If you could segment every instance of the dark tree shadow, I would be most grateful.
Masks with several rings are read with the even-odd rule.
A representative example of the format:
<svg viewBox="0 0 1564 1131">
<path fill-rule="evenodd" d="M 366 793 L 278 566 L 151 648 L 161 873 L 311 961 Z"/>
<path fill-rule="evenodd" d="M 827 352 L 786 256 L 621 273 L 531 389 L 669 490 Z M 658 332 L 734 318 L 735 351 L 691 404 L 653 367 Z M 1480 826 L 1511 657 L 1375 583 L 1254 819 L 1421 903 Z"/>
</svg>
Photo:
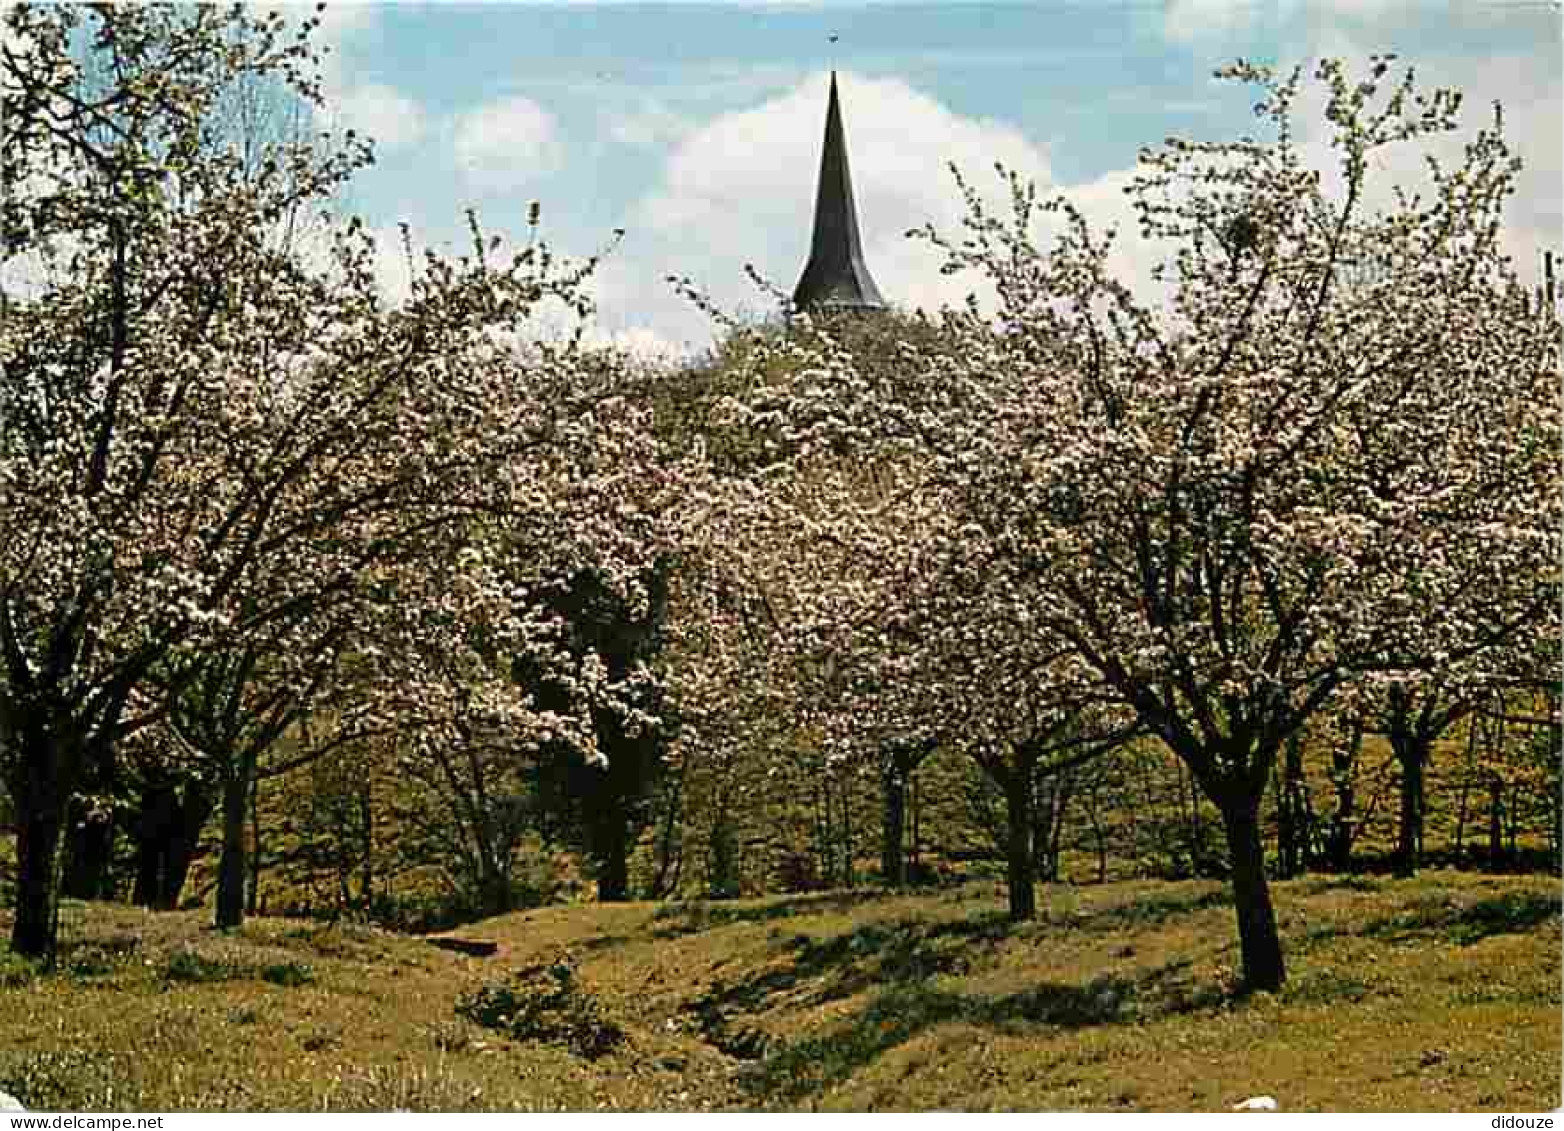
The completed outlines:
<svg viewBox="0 0 1564 1131">
<path fill-rule="evenodd" d="M 1194 983 L 1184 974 L 1192 962 L 1183 959 L 1133 976 L 1102 975 L 1081 984 L 1048 981 L 1008 995 L 965 994 L 918 982 L 892 983 L 860 1011 L 831 1031 L 792 1043 L 771 1045 L 762 1059 L 740 1078 L 744 1087 L 758 1102 L 787 1103 L 822 1093 L 890 1051 L 938 1025 L 959 1022 L 1010 1034 L 1024 1034 L 1047 1028 L 1072 1030 L 1098 1026 L 1135 1023 L 1149 1016 L 1225 1007 L 1237 999 L 1232 989 Z"/>
<path fill-rule="evenodd" d="M 1508 892 L 1466 905 L 1452 899 L 1426 900 L 1409 909 L 1369 922 L 1360 933 L 1364 936 L 1387 941 L 1405 941 L 1436 934 L 1460 945 L 1471 945 L 1491 936 L 1526 932 L 1550 920 L 1557 921 L 1560 916 L 1561 900 L 1558 894 Z"/>
<path fill-rule="evenodd" d="M 1222 1008 L 1237 999 L 1234 988 L 1195 980 L 1192 957 L 1131 973 L 1100 975 L 1080 983 L 1046 982 L 1006 995 L 963 993 L 937 981 L 937 975 L 962 975 L 978 967 L 1009 937 L 1036 929 L 1034 924 L 1014 924 L 999 910 L 965 919 L 932 923 L 915 919 L 865 925 L 824 939 L 799 934 L 786 941 L 785 961 L 731 984 L 719 982 L 687 1007 L 697 1018 L 706 1041 L 739 1059 L 753 1062 L 740 1079 L 756 1101 L 786 1103 L 820 1093 L 932 1026 L 959 1021 L 1000 1031 L 1020 1033 L 1046 1027 L 1069 1029 L 1135 1021 L 1176 1012 Z M 756 1027 L 755 1022 L 782 1006 L 807 1008 L 868 993 L 874 994 L 860 1010 L 827 1032 L 788 1042 Z M 1204 905 L 1199 898 L 1179 903 L 1191 910 Z"/>
<path fill-rule="evenodd" d="M 653 932 L 655 938 L 671 938 L 740 923 L 757 923 L 821 913 L 838 913 L 907 893 L 886 889 L 860 889 L 806 894 L 769 900 L 760 905 L 704 901 L 670 904 L 654 912 L 654 921 L 665 924 Z"/>
<path fill-rule="evenodd" d="M 1231 889 L 1225 887 L 1189 896 L 1174 893 L 1142 897 L 1132 902 L 1091 912 L 1077 925 L 1093 931 L 1117 931 L 1126 928 L 1157 927 L 1174 918 L 1218 907 L 1231 907 L 1233 903 Z"/>
</svg>

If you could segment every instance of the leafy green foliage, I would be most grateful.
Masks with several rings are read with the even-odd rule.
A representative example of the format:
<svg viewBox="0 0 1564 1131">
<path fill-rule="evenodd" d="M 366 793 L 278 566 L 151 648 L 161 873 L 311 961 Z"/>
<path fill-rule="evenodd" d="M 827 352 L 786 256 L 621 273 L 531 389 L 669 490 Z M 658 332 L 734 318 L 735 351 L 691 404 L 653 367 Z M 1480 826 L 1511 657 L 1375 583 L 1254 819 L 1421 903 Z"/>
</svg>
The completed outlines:
<svg viewBox="0 0 1564 1131">
<path fill-rule="evenodd" d="M 11 1094 L 28 1109 L 48 1111 L 113 1109 L 116 1081 L 114 1056 L 80 1049 L 65 1050 L 44 1050 L 0 1054 L 0 1090 Z"/>
<path fill-rule="evenodd" d="M 271 964 L 261 967 L 260 976 L 262 980 L 274 985 L 291 988 L 311 984 L 315 979 L 313 968 L 309 964 L 291 961 Z"/>
<path fill-rule="evenodd" d="M 191 949 L 181 949 L 171 954 L 163 970 L 164 976 L 169 982 L 188 983 L 207 983 L 227 981 L 243 977 L 245 973 L 226 961 L 207 957 Z"/>
<path fill-rule="evenodd" d="M 517 1039 L 564 1045 L 578 1055 L 595 1061 L 623 1043 L 626 1034 L 618 1025 L 604 1017 L 597 1000 L 577 984 L 575 964 L 564 956 L 552 963 L 518 970 L 504 980 L 487 983 L 457 1000 L 456 1013 L 486 1028 L 499 1030 Z"/>
</svg>

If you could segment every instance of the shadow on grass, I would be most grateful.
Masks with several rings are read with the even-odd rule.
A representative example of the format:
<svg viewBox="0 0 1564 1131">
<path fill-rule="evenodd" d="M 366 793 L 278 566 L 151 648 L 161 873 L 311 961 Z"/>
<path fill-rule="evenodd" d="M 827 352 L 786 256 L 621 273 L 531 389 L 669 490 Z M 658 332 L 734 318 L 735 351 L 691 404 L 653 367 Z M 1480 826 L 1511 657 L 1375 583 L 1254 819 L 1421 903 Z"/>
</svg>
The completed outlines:
<svg viewBox="0 0 1564 1131">
<path fill-rule="evenodd" d="M 1104 931 L 1117 931 L 1126 928 L 1159 927 L 1172 918 L 1218 907 L 1231 907 L 1233 902 L 1231 890 L 1225 887 L 1194 895 L 1172 894 L 1143 897 L 1128 903 L 1089 912 L 1076 924 L 1089 930 Z"/>
<path fill-rule="evenodd" d="M 845 912 L 868 903 L 907 894 L 889 889 L 856 889 L 852 890 L 814 893 L 769 900 L 762 904 L 731 903 L 699 901 L 666 905 L 655 912 L 654 921 L 665 924 L 653 932 L 655 938 L 670 938 L 739 923 L 759 923 L 805 915 Z"/>
<path fill-rule="evenodd" d="M 1374 893 L 1382 890 L 1384 884 L 1376 877 L 1351 873 L 1341 874 L 1332 873 L 1306 878 L 1296 882 L 1296 889 L 1307 895 L 1316 895 L 1339 891 L 1349 891 L 1365 893 Z"/>
<path fill-rule="evenodd" d="M 1511 892 L 1480 900 L 1469 905 L 1450 899 L 1423 901 L 1407 909 L 1371 922 L 1361 932 L 1362 936 L 1389 941 L 1402 941 L 1435 934 L 1460 945 L 1471 945 L 1491 936 L 1526 932 L 1550 920 L 1558 921 L 1560 914 L 1560 895 L 1525 892 Z"/>
<path fill-rule="evenodd" d="M 962 1023 L 1011 1034 L 1023 1034 L 1043 1028 L 1074 1029 L 1136 1022 L 1149 1016 L 1224 1007 L 1236 999 L 1232 991 L 1216 985 L 1198 986 L 1187 977 L 1188 959 L 1130 976 L 1102 975 L 1081 984 L 1046 982 L 1009 995 L 964 994 L 924 982 L 893 983 L 846 1022 L 825 1033 L 767 1050 L 768 1054 L 741 1077 L 743 1085 L 757 1101 L 787 1104 L 824 1092 L 889 1051 L 944 1023 Z"/>
<path fill-rule="evenodd" d="M 1033 930 L 1035 924 L 1013 924 L 998 910 L 957 920 L 932 923 L 915 919 L 869 924 L 824 939 L 797 934 L 787 941 L 786 961 L 732 984 L 717 984 L 687 1007 L 698 1016 L 705 1040 L 731 1055 L 754 1063 L 742 1076 L 744 1086 L 758 1102 L 791 1102 L 824 1091 L 893 1048 L 940 1024 L 960 1022 L 1008 1032 L 1025 1032 L 1041 1027 L 1074 1028 L 1135 1021 L 1169 1014 L 1224 1007 L 1236 999 L 1233 988 L 1197 981 L 1188 958 L 1128 974 L 1100 975 L 1080 984 L 1046 982 L 1006 995 L 959 992 L 938 976 L 964 974 L 983 964 L 986 955 L 1016 933 Z M 783 1008 L 812 1007 L 877 990 L 862 1008 L 825 1032 L 788 1043 L 749 1024 Z"/>
<path fill-rule="evenodd" d="M 702 1008 L 750 1013 L 758 1011 L 770 997 L 807 983 L 813 986 L 803 998 L 816 1005 L 850 996 L 873 986 L 925 981 L 940 974 L 964 974 L 974 967 L 974 948 L 992 947 L 1018 929 L 1002 912 L 993 911 L 954 921 L 932 922 L 911 918 L 885 923 L 869 923 L 844 933 L 821 939 L 800 933 L 786 943 L 791 952 L 789 964 L 728 987 L 717 986 L 701 1000 Z"/>
</svg>

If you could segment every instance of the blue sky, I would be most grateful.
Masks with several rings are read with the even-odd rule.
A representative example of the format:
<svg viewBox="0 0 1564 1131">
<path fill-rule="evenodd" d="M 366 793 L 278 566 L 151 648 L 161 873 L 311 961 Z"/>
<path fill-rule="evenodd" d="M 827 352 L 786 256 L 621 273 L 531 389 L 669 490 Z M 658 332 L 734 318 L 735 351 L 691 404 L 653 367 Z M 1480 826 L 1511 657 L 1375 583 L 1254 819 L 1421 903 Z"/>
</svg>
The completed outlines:
<svg viewBox="0 0 1564 1131">
<path fill-rule="evenodd" d="M 344 203 L 368 219 L 384 240 L 383 281 L 393 294 L 407 284 L 393 232 L 405 220 L 420 244 L 460 241 L 465 207 L 475 206 L 487 228 L 518 233 L 531 200 L 541 201 L 546 238 L 567 254 L 592 253 L 619 227 L 626 233 L 598 281 L 598 334 L 646 347 L 702 345 L 710 326 L 662 282 L 669 273 L 693 276 L 729 309 L 758 310 L 765 300 L 744 278 L 746 262 L 787 290 L 803 265 L 829 70 L 839 71 L 846 126 L 869 266 L 887 297 L 908 307 L 958 299 L 965 286 L 939 277 L 932 253 L 902 236 L 927 220 L 949 229 L 959 216 L 957 192 L 944 167 L 951 160 L 986 185 L 996 158 L 1047 185 L 1070 191 L 1093 217 L 1124 221 L 1123 193 L 1139 147 L 1172 135 L 1217 139 L 1253 130 L 1249 93 L 1211 80 L 1211 69 L 1238 56 L 1283 65 L 1328 56 L 1395 50 L 1431 81 L 1465 89 L 1474 124 L 1495 98 L 1505 102 L 1511 140 L 1530 164 L 1511 212 L 1513 249 L 1531 259 L 1538 244 L 1560 245 L 1561 75 L 1564 71 L 1559 8 L 1547 0 L 1440 2 L 1348 0 L 979 3 L 821 2 L 670 4 L 336 4 L 328 8 L 324 33 L 332 50 L 326 78 L 338 123 L 376 137 L 378 164 L 361 176 Z M 1417 161 L 1390 159 L 1386 173 L 1416 178 Z M 1126 246 L 1120 266 L 1133 277 L 1147 265 Z"/>
</svg>

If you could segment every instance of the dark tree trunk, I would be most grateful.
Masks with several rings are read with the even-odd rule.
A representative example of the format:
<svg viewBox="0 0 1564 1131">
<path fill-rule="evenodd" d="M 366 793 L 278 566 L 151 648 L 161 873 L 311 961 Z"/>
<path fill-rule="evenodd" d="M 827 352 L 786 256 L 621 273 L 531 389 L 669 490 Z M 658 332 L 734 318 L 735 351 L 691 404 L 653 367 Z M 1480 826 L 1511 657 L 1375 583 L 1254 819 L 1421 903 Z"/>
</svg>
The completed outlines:
<svg viewBox="0 0 1564 1131">
<path fill-rule="evenodd" d="M 1052 793 L 1051 824 L 1048 853 L 1050 864 L 1049 879 L 1052 883 L 1060 880 L 1060 864 L 1062 849 L 1062 837 L 1069 803 L 1074 794 L 1074 782 L 1067 776 L 1062 776 L 1055 779 L 1055 787 Z"/>
<path fill-rule="evenodd" d="M 143 783 L 131 832 L 137 843 L 136 873 L 131 901 L 138 906 L 162 909 L 161 898 L 166 888 L 162 880 L 171 829 L 175 822 L 178 799 L 173 784 L 159 777 Z"/>
<path fill-rule="evenodd" d="M 362 909 L 366 915 L 370 914 L 374 906 L 374 817 L 373 800 L 369 781 L 365 780 L 359 787 L 358 796 L 360 825 L 362 829 L 362 856 L 360 864 L 360 876 Z M 252 883 L 251 894 L 253 902 L 255 889 L 258 885 L 258 876 Z M 258 840 L 255 858 L 259 858 Z"/>
<path fill-rule="evenodd" d="M 55 949 L 58 902 L 56 871 L 64 826 L 66 793 L 58 777 L 54 752 L 23 750 L 20 755 L 33 770 L 21 779 L 21 796 L 16 798 L 18 829 L 15 910 L 10 947 L 15 953 L 32 958 L 52 958 Z"/>
<path fill-rule="evenodd" d="M 852 820 L 852 800 L 850 794 L 850 780 L 844 775 L 840 780 L 840 802 L 842 818 L 843 842 L 842 846 L 844 883 L 846 887 L 851 888 L 856 884 L 855 862 L 856 850 Z"/>
<path fill-rule="evenodd" d="M 133 904 L 160 910 L 172 910 L 177 908 L 204 826 L 212 811 L 214 799 L 209 791 L 194 782 L 185 782 L 182 798 L 178 788 L 170 781 L 160 780 L 143 787 L 133 831 L 137 846 L 136 875 L 132 895 Z"/>
<path fill-rule="evenodd" d="M 72 898 L 87 900 L 103 900 L 113 898 L 114 883 L 112 865 L 115 826 L 113 813 L 91 812 L 82 804 L 73 804 L 66 856 L 61 885 L 63 894 Z"/>
<path fill-rule="evenodd" d="M 886 760 L 883 776 L 883 813 L 881 867 L 883 879 L 889 886 L 900 889 L 906 886 L 907 876 L 905 844 L 907 781 L 894 757 Z"/>
<path fill-rule="evenodd" d="M 1467 738 L 1465 756 L 1458 795 L 1456 827 L 1454 837 L 1454 851 L 1457 867 L 1461 864 L 1465 851 L 1465 833 L 1470 811 L 1470 791 L 1473 779 L 1481 730 L 1482 716 L 1480 712 L 1472 714 L 1467 723 Z"/>
<path fill-rule="evenodd" d="M 1244 985 L 1246 989 L 1272 991 L 1279 989 L 1285 980 L 1285 964 L 1264 868 L 1264 854 L 1256 800 L 1224 805 L 1221 810 L 1230 856 L 1233 891 L 1239 932 Z"/>
<path fill-rule="evenodd" d="M 1331 817 L 1327 842 L 1328 862 L 1331 869 L 1338 872 L 1348 871 L 1351 861 L 1351 853 L 1355 838 L 1358 817 L 1356 809 L 1356 770 L 1363 732 L 1362 723 L 1355 720 L 1350 724 L 1349 735 L 1345 742 L 1338 741 L 1332 753 L 1332 780 L 1336 796 L 1336 808 Z"/>
<path fill-rule="evenodd" d="M 1036 912 L 1031 773 L 1019 768 L 1011 770 L 1003 784 L 1007 809 L 1007 880 L 1010 920 L 1019 922 L 1034 919 Z"/>
<path fill-rule="evenodd" d="M 509 875 L 494 862 L 485 858 L 480 879 L 480 916 L 489 917 L 505 914 L 513 909 L 513 890 Z"/>
<path fill-rule="evenodd" d="M 249 810 L 252 850 L 249 855 L 250 872 L 246 903 L 246 915 L 253 917 L 258 913 L 260 883 L 262 867 L 261 828 L 259 809 L 259 779 L 251 782 L 249 794 Z"/>
<path fill-rule="evenodd" d="M 1205 836 L 1200 815 L 1201 799 L 1200 786 L 1192 772 L 1189 776 L 1189 856 L 1192 877 L 1206 876 L 1208 869 L 1205 858 Z"/>
<path fill-rule="evenodd" d="M 1489 812 L 1488 869 L 1495 872 L 1500 871 L 1503 861 L 1503 842 L 1502 838 L 1504 814 L 1503 795 L 1503 782 L 1496 774 L 1490 778 L 1489 790 L 1490 794 Z"/>
<path fill-rule="evenodd" d="M 1457 819 L 1453 842 L 1454 854 L 1457 866 L 1459 866 L 1465 853 L 1465 831 L 1469 815 L 1470 774 L 1469 770 L 1463 775 L 1458 793 L 1457 808 Z"/>
<path fill-rule="evenodd" d="M 214 799 L 210 790 L 191 780 L 184 785 L 183 793 L 174 812 L 174 822 L 167 834 L 165 849 L 162 855 L 162 870 L 157 907 L 168 910 L 177 909 L 204 828 L 212 812 Z"/>
<path fill-rule="evenodd" d="M 1554 781 L 1551 788 L 1545 788 L 1543 794 L 1549 807 L 1549 818 L 1548 833 L 1550 861 L 1554 870 L 1558 870 L 1564 850 L 1564 798 L 1559 795 L 1558 782 Z M 1556 736 L 1550 749 L 1557 751 L 1560 747 Z"/>
<path fill-rule="evenodd" d="M 153 840 L 143 837 L 136 840 L 136 870 L 131 899 L 133 905 L 150 908 L 155 904 L 159 886 L 158 879 L 161 869 L 161 847 Z"/>
<path fill-rule="evenodd" d="M 1100 884 L 1106 883 L 1107 840 L 1100 813 L 1099 782 L 1094 781 L 1088 796 L 1088 815 L 1092 828 L 1097 857 L 1096 882 Z M 1133 846 L 1133 832 L 1130 839 Z"/>
<path fill-rule="evenodd" d="M 829 795 L 822 787 L 819 775 L 812 775 L 811 792 L 815 855 L 818 863 L 817 872 L 823 885 L 827 887 L 834 886 L 833 856 L 830 850 L 831 838 Z M 719 824 L 723 817 L 719 813 Z"/>
<path fill-rule="evenodd" d="M 1057 831 L 1060 800 L 1058 779 L 1054 778 L 1035 784 L 1032 795 L 1034 827 L 1032 842 L 1034 857 L 1034 879 L 1047 883 L 1057 883 L 1059 874 Z"/>
<path fill-rule="evenodd" d="M 1420 863 L 1424 806 L 1424 779 L 1430 744 L 1428 739 L 1409 731 L 1393 729 L 1391 738 L 1393 750 L 1401 767 L 1400 807 L 1395 862 L 1395 874 L 1405 878 L 1415 875 Z"/>
<path fill-rule="evenodd" d="M 629 899 L 627 817 L 622 799 L 616 791 L 604 798 L 594 826 L 593 846 L 597 872 L 597 897 L 600 902 L 623 902 Z"/>
<path fill-rule="evenodd" d="M 1303 871 L 1306 841 L 1308 836 L 1304 810 L 1301 736 L 1294 732 L 1285 743 L 1281 786 L 1278 792 L 1278 853 L 1279 875 L 1283 878 L 1293 878 Z"/>
<path fill-rule="evenodd" d="M 194 854 L 199 830 L 199 825 L 186 836 L 183 829 L 178 839 L 168 845 L 163 857 L 163 865 L 155 906 L 160 910 L 176 910 L 179 906 Z"/>
<path fill-rule="evenodd" d="M 650 895 L 661 900 L 676 891 L 683 862 L 682 840 L 679 835 L 682 810 L 685 769 L 681 759 L 678 773 L 664 789 L 662 823 L 657 843 L 657 871 Z"/>
<path fill-rule="evenodd" d="M 218 929 L 232 929 L 243 925 L 245 898 L 246 857 L 244 833 L 250 782 L 250 775 L 235 767 L 223 782 L 222 799 L 222 844 L 219 864 L 215 924 Z"/>
</svg>

